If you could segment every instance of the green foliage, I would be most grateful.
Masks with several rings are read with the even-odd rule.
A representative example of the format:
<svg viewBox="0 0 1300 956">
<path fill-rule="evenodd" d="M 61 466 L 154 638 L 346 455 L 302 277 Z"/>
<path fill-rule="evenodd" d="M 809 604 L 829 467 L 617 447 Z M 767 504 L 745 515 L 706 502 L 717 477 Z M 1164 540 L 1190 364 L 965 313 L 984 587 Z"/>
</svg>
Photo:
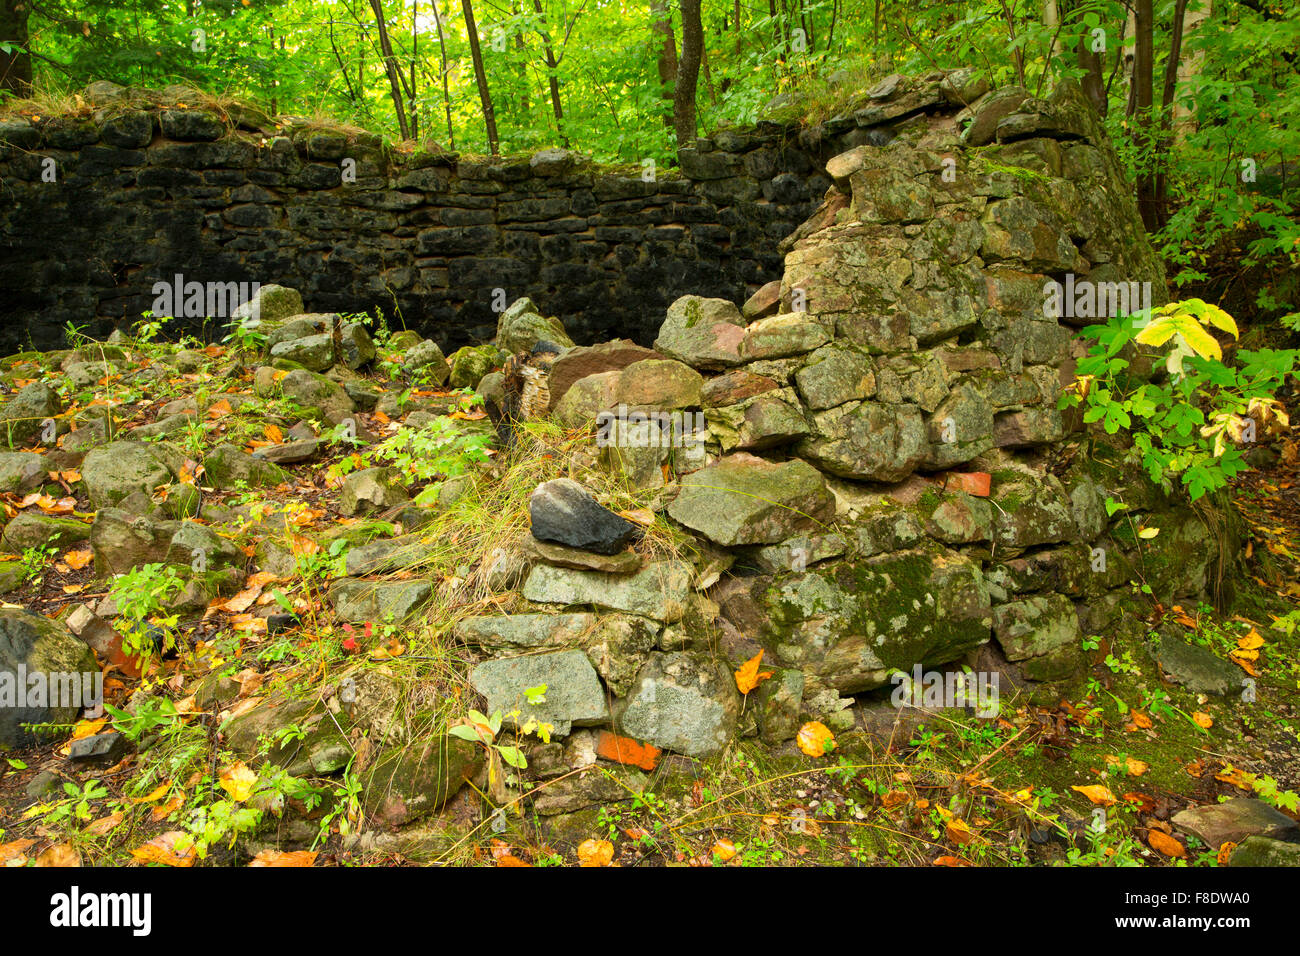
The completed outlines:
<svg viewBox="0 0 1300 956">
<path fill-rule="evenodd" d="M 184 590 L 186 577 L 175 566 L 154 563 L 135 567 L 115 579 L 110 589 L 110 595 L 119 610 L 117 628 L 122 637 L 123 652 L 132 657 L 151 655 L 156 648 L 149 634 L 151 625 L 160 629 L 165 636 L 161 651 L 165 652 L 174 646 L 173 628 L 179 619 L 177 614 L 164 614 L 169 602 Z"/>
<path fill-rule="evenodd" d="M 1093 340 L 1086 357 L 1078 363 L 1079 387 L 1061 397 L 1061 407 L 1084 405 L 1084 423 L 1100 423 L 1108 434 L 1130 433 L 1137 456 L 1152 481 L 1169 491 L 1176 477 L 1193 501 L 1224 486 L 1228 480 L 1248 467 L 1241 450 L 1228 441 L 1254 428 L 1254 420 L 1247 421 L 1247 413 L 1271 406 L 1276 389 L 1295 371 L 1296 350 L 1238 350 L 1236 364 L 1227 364 L 1208 326 L 1236 335 L 1236 326 L 1225 312 L 1194 299 L 1085 328 L 1082 337 Z M 1134 374 L 1133 364 L 1139 345 L 1164 348 L 1165 376 Z"/>
</svg>

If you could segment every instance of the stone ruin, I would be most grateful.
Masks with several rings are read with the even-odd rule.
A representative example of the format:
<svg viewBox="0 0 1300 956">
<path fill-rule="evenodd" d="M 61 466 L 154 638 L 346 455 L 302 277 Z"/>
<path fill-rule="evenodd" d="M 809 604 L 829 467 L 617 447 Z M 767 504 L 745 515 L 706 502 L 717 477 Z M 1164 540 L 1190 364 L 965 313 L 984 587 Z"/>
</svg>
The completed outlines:
<svg viewBox="0 0 1300 956">
<path fill-rule="evenodd" d="M 1133 581 L 1147 585 L 1161 602 L 1212 592 L 1232 548 L 1219 529 L 1154 488 L 1116 442 L 1082 432 L 1078 416 L 1057 407 L 1081 349 L 1070 324 L 1089 324 L 1088 308 L 1061 320 L 1048 307 L 1053 281 L 1073 290 L 1139 282 L 1158 305 L 1166 299 L 1162 268 L 1147 242 L 1114 154 L 1079 93 L 1068 85 L 1044 101 L 1013 90 L 988 93 L 960 113 L 924 110 L 936 93 L 895 79 L 882 83 L 859 113 L 893 125 L 886 145 L 861 144 L 828 160 L 832 185 L 816 213 L 784 241 L 785 273 L 743 303 L 685 295 L 671 305 L 651 351 L 626 341 L 569 349 L 551 371 L 553 414 L 565 427 L 598 427 L 599 463 L 636 488 L 662 488 L 665 514 L 698 538 L 697 559 L 652 561 L 590 554 L 588 525 L 553 519 L 583 513 L 581 489 L 545 484 L 533 498 L 534 536 L 495 556 L 503 587 L 521 586 L 526 610 L 462 621 L 456 637 L 483 653 L 470 678 L 492 709 L 517 709 L 554 723 L 560 736 L 597 726 L 691 757 L 714 753 L 736 735 L 758 734 L 771 745 L 790 740 L 806 719 L 846 732 L 866 720 L 860 705 L 899 672 L 965 666 L 1004 677 L 1003 690 L 1068 678 L 1082 670 L 1081 638 L 1135 625 Z M 518 347 L 546 334 L 546 322 L 523 300 L 503 316 L 500 333 Z M 730 671 L 760 651 L 773 673 L 745 709 Z M 546 704 L 528 705 L 525 689 L 548 686 Z M 1161 530 L 1149 541 L 1135 534 L 1147 522 Z M 490 375 L 480 389 L 495 396 L 500 382 Z M 1128 506 L 1110 517 L 1108 498 Z"/>
<path fill-rule="evenodd" d="M 829 187 L 816 211 L 780 244 L 785 270 L 743 302 L 685 294 L 670 305 L 650 348 L 626 339 L 581 347 L 525 297 L 501 314 L 495 345 L 463 348 L 446 360 L 436 344 L 405 333 L 407 363 L 501 403 L 501 359 L 547 338 L 564 348 L 549 374 L 552 417 L 569 429 L 591 429 L 590 464 L 655 497 L 655 511 L 689 533 L 694 545 L 669 558 L 628 550 L 635 529 L 566 478 L 543 484 L 532 497 L 533 533 L 485 555 L 479 570 L 493 591 L 518 593 L 506 612 L 461 619 L 452 636 L 471 654 L 470 682 L 491 712 L 517 710 L 553 725 L 555 742 L 535 749 L 531 767 L 543 777 L 620 755 L 627 738 L 687 757 L 711 756 L 740 736 L 786 747 L 806 720 L 820 721 L 836 733 L 868 728 L 896 673 L 961 668 L 1001 675 L 1003 694 L 1079 675 L 1082 638 L 1140 626 L 1134 582 L 1164 603 L 1213 595 L 1235 546 L 1207 509 L 1193 510 L 1154 487 L 1115 439 L 1089 432 L 1058 403 L 1082 347 L 1073 334 L 1130 289 L 1158 304 L 1166 299 L 1162 267 L 1147 241 L 1117 160 L 1078 89 L 1065 84 L 1045 100 L 1013 88 L 989 92 L 972 76 L 937 75 L 918 81 L 889 77 L 857 106 L 810 135 L 837 148 L 824 165 Z M 334 423 L 374 404 L 395 418 L 405 413 L 348 376 L 376 357 L 366 329 L 307 314 L 294 290 L 264 285 L 255 303 L 272 359 L 254 375 L 257 394 L 290 394 Z M 379 822 L 398 826 L 444 804 L 482 760 L 473 745 L 444 737 L 379 753 L 367 779 L 367 808 Z M 404 543 L 396 538 L 353 549 L 330 597 L 340 619 L 413 618 L 433 592 L 426 580 L 375 581 Z M 129 568 L 125 530 L 141 526 L 115 498 L 102 505 L 90 541 L 103 572 Z M 601 780 L 592 775 L 546 788 L 535 808 L 555 815 L 599 802 Z M 208 474 L 280 481 L 279 467 L 223 445 L 204 462 Z M 367 477 L 343 489 L 352 506 L 404 500 L 404 493 Z M 771 675 L 743 702 L 732 671 L 761 651 Z M 230 728 L 230 742 L 250 746 L 267 727 L 252 713 Z M 164 520 L 149 539 L 164 556 L 184 529 Z M 1051 305 L 1052 290 L 1093 290 L 1093 299 Z M 328 741 L 311 753 L 311 768 L 324 768 Z M 292 704 L 279 719 L 297 719 L 309 705 Z"/>
</svg>

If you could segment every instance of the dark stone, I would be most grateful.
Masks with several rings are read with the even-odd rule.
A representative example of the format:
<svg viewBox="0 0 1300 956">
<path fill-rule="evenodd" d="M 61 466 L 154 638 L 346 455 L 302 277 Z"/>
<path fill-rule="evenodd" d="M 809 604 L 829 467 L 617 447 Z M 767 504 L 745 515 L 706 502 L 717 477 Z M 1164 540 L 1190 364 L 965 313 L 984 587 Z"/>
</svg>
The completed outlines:
<svg viewBox="0 0 1300 956">
<path fill-rule="evenodd" d="M 116 764 L 132 750 L 130 742 L 120 733 L 112 731 L 97 734 L 73 741 L 69 748 L 69 759 L 75 763 L 90 762 L 107 765 Z"/>
<path fill-rule="evenodd" d="M 584 487 L 570 479 L 557 479 L 540 484 L 529 499 L 532 535 L 540 541 L 556 543 L 601 554 L 612 555 L 626 548 L 638 535 L 638 527 L 599 504 Z"/>
</svg>

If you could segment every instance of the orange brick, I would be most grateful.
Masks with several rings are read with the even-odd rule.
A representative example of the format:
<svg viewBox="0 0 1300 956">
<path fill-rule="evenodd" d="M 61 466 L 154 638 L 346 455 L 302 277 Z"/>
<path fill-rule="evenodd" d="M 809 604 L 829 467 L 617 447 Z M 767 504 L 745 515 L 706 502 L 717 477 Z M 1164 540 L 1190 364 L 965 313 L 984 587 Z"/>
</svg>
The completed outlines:
<svg viewBox="0 0 1300 956">
<path fill-rule="evenodd" d="M 648 771 L 654 770 L 657 765 L 661 750 L 653 745 L 642 743 L 632 738 L 618 735 L 605 731 L 601 731 L 597 741 L 596 750 L 600 757 L 619 763 L 633 765 Z"/>
</svg>

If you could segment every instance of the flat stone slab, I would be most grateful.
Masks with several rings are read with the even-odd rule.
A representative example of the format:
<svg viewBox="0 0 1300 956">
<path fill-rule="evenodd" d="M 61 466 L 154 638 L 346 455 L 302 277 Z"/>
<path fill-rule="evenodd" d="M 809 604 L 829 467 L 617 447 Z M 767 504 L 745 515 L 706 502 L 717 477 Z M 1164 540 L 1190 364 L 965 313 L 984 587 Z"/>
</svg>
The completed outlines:
<svg viewBox="0 0 1300 956">
<path fill-rule="evenodd" d="M 1232 867 L 1300 867 L 1300 843 L 1291 843 L 1259 836 L 1250 836 L 1230 856 L 1228 865 Z"/>
<path fill-rule="evenodd" d="M 620 575 L 555 567 L 543 564 L 533 567 L 525 584 L 524 595 L 527 600 L 543 603 L 567 605 L 592 605 L 637 614 L 668 623 L 680 620 L 684 613 L 694 571 L 690 565 L 680 561 L 663 561 L 650 564 L 632 575 Z"/>
<path fill-rule="evenodd" d="M 417 579 L 380 582 L 344 578 L 331 587 L 329 597 L 339 618 L 352 623 L 371 622 L 378 623 L 385 622 L 391 614 L 393 621 L 401 622 L 413 616 L 432 594 L 432 586 L 428 580 Z"/>
<path fill-rule="evenodd" d="M 1225 841 L 1240 844 L 1249 837 L 1258 836 L 1294 842 L 1300 839 L 1300 824 L 1263 801 L 1253 798 L 1237 797 L 1218 805 L 1195 807 L 1180 812 L 1171 819 L 1174 825 L 1198 837 L 1211 849 L 1218 849 Z"/>
<path fill-rule="evenodd" d="M 487 661 L 475 667 L 470 674 L 471 685 L 487 699 L 487 713 L 520 711 L 518 722 L 533 718 L 553 725 L 552 735 L 566 736 L 574 726 L 595 725 L 607 720 L 608 710 L 604 689 L 595 670 L 581 650 L 565 650 L 552 653 Z M 543 686 L 543 702 L 530 704 L 527 691 Z"/>
<path fill-rule="evenodd" d="M 1162 637 L 1153 647 L 1153 655 L 1160 667 L 1172 681 L 1185 687 L 1194 693 L 1228 694 L 1240 690 L 1243 685 L 1242 671 L 1234 665 L 1220 658 L 1207 648 L 1169 637 Z"/>
<path fill-rule="evenodd" d="M 591 631 L 598 617 L 591 613 L 572 613 L 550 614 L 538 613 L 533 614 L 499 615 L 466 618 L 453 627 L 453 636 L 464 643 L 487 648 L 515 647 L 520 648 L 533 648 L 575 645 L 581 636 Z"/>
</svg>

